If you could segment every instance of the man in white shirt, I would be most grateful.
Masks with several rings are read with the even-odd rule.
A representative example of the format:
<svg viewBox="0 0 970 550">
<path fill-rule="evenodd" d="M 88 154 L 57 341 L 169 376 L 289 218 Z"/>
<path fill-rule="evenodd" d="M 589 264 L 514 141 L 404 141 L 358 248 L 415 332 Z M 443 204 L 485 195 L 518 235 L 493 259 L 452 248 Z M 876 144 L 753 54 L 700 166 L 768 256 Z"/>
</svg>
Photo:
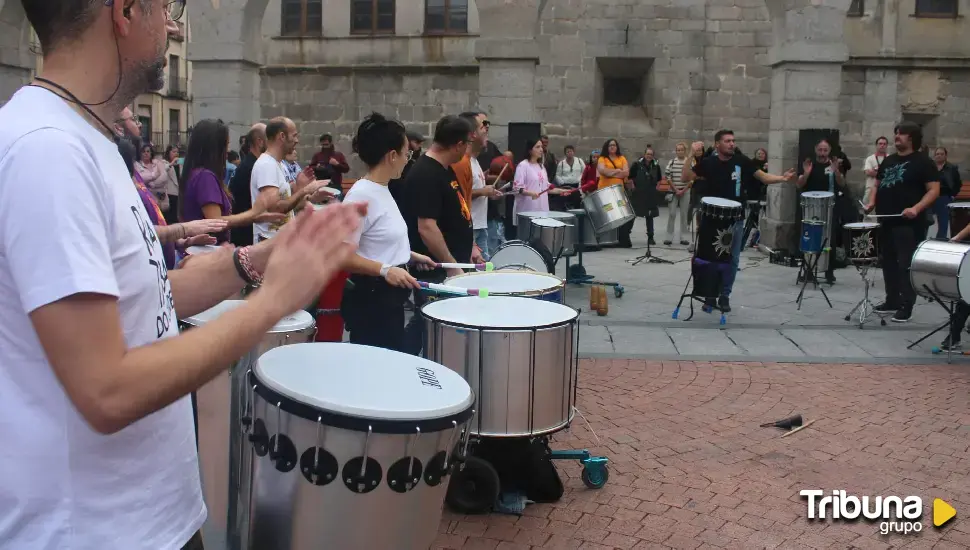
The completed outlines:
<svg viewBox="0 0 970 550">
<path fill-rule="evenodd" d="M 0 277 L 0 439 L 9 443 L 0 454 L 0 550 L 173 550 L 201 548 L 200 528 L 206 517 L 200 487 L 190 394 L 256 346 L 274 324 L 315 297 L 354 247 L 342 244 L 358 226 L 361 209 L 345 204 L 297 219 L 277 240 L 234 252 L 226 248 L 188 261 L 183 269 L 166 271 L 161 244 L 115 144 L 111 120 L 140 93 L 162 89 L 168 36 L 184 9 L 184 1 L 21 0 L 44 52 L 43 71 L 30 85 L 19 90 L 0 111 Z M 261 280 L 262 285 L 241 308 L 180 336 L 176 319 L 200 313 L 239 291 L 247 280 Z"/>
<path fill-rule="evenodd" d="M 550 209 L 562 211 L 581 208 L 581 197 L 578 192 L 581 182 L 582 174 L 586 166 L 583 160 L 575 155 L 575 146 L 567 145 L 564 149 L 565 158 L 558 162 L 556 173 L 556 182 L 557 186 L 564 189 L 577 191 L 570 195 L 550 195 Z"/>
<path fill-rule="evenodd" d="M 489 260 L 491 252 L 488 247 L 488 200 L 502 196 L 492 185 L 487 185 L 485 174 L 477 160 L 478 155 L 482 153 L 487 145 L 489 127 L 490 123 L 485 113 L 474 111 L 469 111 L 458 115 L 470 123 L 475 130 L 470 136 L 466 157 L 462 162 L 467 164 L 471 179 L 471 212 L 473 228 L 474 242 L 483 260 Z M 464 171 L 463 167 L 455 171 L 460 176 Z"/>
<path fill-rule="evenodd" d="M 283 163 L 284 159 L 294 151 L 299 142 L 299 135 L 294 122 L 283 116 L 270 121 L 266 126 L 267 149 L 257 160 L 252 171 L 250 187 L 253 207 L 259 200 L 267 211 L 292 214 L 285 221 L 272 223 L 254 223 L 254 243 L 271 238 L 293 217 L 292 213 L 301 209 L 309 197 L 314 199 L 323 197 L 311 197 L 329 182 L 313 180 L 306 171 L 300 172 L 293 186 L 290 185 L 287 170 Z"/>
<path fill-rule="evenodd" d="M 865 159 L 864 166 L 864 172 L 866 176 L 866 183 L 864 192 L 863 203 L 868 204 L 877 185 L 877 179 L 878 169 L 887 156 L 888 142 L 888 138 L 880 136 L 875 142 L 876 148 L 876 152 Z"/>
</svg>

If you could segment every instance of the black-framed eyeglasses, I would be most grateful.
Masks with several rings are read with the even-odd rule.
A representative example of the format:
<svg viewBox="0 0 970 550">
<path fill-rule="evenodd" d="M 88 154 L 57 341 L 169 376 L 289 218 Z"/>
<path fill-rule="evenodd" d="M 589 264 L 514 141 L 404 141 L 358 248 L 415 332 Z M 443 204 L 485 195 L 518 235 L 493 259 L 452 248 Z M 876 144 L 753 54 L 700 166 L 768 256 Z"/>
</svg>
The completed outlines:
<svg viewBox="0 0 970 550">
<path fill-rule="evenodd" d="M 482 123 L 483 127 L 486 128 L 486 129 L 490 127 L 490 121 L 488 120 L 483 120 Z"/>
<path fill-rule="evenodd" d="M 169 0 L 166 6 L 170 17 L 173 21 L 177 21 L 181 19 L 184 14 L 187 0 Z"/>
</svg>

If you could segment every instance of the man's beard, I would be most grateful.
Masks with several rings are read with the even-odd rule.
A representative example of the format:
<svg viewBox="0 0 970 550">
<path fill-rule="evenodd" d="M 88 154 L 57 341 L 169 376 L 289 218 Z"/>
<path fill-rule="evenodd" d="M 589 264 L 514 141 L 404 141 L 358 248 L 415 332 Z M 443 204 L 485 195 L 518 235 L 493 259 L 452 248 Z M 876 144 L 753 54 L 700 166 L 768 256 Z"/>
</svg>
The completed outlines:
<svg viewBox="0 0 970 550">
<path fill-rule="evenodd" d="M 165 84 L 165 58 L 163 54 L 154 60 L 136 63 L 126 69 L 122 76 L 121 94 L 125 98 L 124 104 L 129 104 L 138 94 L 155 92 L 163 89 Z"/>
</svg>

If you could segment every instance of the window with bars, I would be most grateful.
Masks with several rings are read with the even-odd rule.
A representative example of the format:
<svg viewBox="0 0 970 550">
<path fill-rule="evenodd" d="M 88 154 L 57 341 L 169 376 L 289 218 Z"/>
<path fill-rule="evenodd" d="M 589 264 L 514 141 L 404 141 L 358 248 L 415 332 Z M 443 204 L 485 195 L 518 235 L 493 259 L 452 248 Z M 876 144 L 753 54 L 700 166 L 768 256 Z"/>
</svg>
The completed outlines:
<svg viewBox="0 0 970 550">
<path fill-rule="evenodd" d="M 864 0 L 852 0 L 849 7 L 847 15 L 854 17 L 861 17 L 864 13 Z"/>
<path fill-rule="evenodd" d="M 395 0 L 351 0 L 351 32 L 355 34 L 393 34 L 395 30 Z"/>
<path fill-rule="evenodd" d="M 468 0 L 426 0 L 425 13 L 425 34 L 462 34 L 468 32 Z"/>
<path fill-rule="evenodd" d="M 281 36 L 322 36 L 322 6 L 323 0 L 281 0 Z"/>
<path fill-rule="evenodd" d="M 916 0 L 915 13 L 916 17 L 942 17 L 955 18 L 958 14 L 958 0 Z"/>
</svg>

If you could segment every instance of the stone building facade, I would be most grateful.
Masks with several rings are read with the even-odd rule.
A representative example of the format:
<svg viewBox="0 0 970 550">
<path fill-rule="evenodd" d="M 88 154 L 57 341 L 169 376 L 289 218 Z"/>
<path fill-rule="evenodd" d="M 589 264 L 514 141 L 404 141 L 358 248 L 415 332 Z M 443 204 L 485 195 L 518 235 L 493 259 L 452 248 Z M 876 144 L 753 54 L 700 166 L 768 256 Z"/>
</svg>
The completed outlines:
<svg viewBox="0 0 970 550">
<path fill-rule="evenodd" d="M 717 128 L 733 128 L 744 151 L 767 147 L 773 172 L 796 166 L 799 129 L 828 128 L 841 130 L 841 144 L 856 166 L 849 179 L 857 190 L 862 184 L 861 164 L 877 136 L 890 135 L 894 124 L 905 117 L 923 124 L 930 144 L 948 146 L 952 161 L 970 163 L 970 81 L 970 43 L 963 39 L 970 30 L 970 0 L 376 0 L 203 0 L 187 5 L 194 32 L 189 54 L 194 66 L 194 112 L 196 119 L 218 117 L 229 122 L 237 135 L 254 121 L 285 113 L 299 123 L 306 158 L 322 133 L 333 133 L 340 148 L 349 153 L 349 139 L 361 117 L 374 110 L 399 118 L 410 128 L 429 134 L 439 116 L 477 106 L 490 113 L 493 140 L 505 147 L 509 122 L 541 122 L 557 153 L 567 142 L 578 146 L 582 155 L 614 136 L 629 154 L 638 154 L 650 143 L 667 159 L 677 141 L 710 140 Z M 23 22 L 18 0 L 0 0 L 0 91 L 14 89 L 10 82 L 21 78 Z M 763 242 L 780 247 L 792 241 L 796 229 L 793 185 L 771 186 L 768 211 L 763 223 Z"/>
</svg>

